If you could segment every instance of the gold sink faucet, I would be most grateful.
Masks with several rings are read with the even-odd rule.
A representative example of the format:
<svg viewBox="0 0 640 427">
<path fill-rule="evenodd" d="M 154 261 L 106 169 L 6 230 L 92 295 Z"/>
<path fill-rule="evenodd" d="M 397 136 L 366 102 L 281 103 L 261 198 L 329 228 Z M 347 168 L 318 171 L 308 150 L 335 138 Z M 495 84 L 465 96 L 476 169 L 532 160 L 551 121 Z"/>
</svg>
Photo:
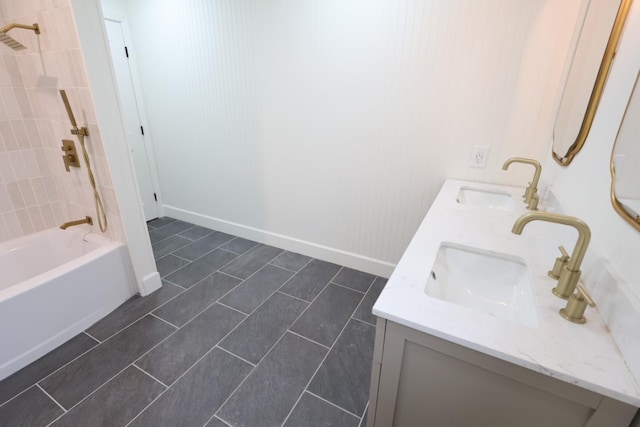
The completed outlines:
<svg viewBox="0 0 640 427">
<path fill-rule="evenodd" d="M 532 180 L 526 190 L 523 196 L 524 200 L 527 205 L 527 209 L 532 210 L 537 210 L 537 206 L 539 199 L 537 192 L 537 188 L 541 173 L 541 163 L 533 159 L 514 157 L 506 160 L 501 168 L 506 171 L 512 163 L 520 163 L 532 165 L 535 167 L 535 172 Z"/>
<path fill-rule="evenodd" d="M 543 221 L 566 225 L 573 227 L 578 231 L 578 238 L 574 250 L 567 262 L 563 265 L 559 274 L 558 283 L 552 292 L 557 296 L 564 299 L 569 298 L 575 290 L 581 273 L 580 267 L 587 250 L 591 235 L 590 229 L 587 224 L 578 218 L 559 214 L 544 212 L 529 212 L 524 214 L 515 221 L 512 230 L 514 234 L 521 235 L 525 225 L 532 221 L 538 220 Z"/>
<path fill-rule="evenodd" d="M 93 221 L 91 217 L 87 215 L 84 219 L 76 220 L 63 223 L 60 227 L 60 229 L 64 230 L 69 227 L 78 225 L 85 224 L 93 225 Z"/>
</svg>

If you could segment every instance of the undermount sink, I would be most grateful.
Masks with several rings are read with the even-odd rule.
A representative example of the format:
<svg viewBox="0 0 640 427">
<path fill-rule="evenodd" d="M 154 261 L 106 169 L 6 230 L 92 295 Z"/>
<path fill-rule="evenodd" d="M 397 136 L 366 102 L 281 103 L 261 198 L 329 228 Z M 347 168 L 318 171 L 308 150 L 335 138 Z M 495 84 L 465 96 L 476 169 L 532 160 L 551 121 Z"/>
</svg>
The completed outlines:
<svg viewBox="0 0 640 427">
<path fill-rule="evenodd" d="M 432 297 L 498 317 L 515 321 L 530 327 L 537 327 L 539 324 L 536 307 L 527 266 L 517 257 L 450 243 L 443 242 L 438 251 L 424 290 L 426 294 Z"/>
<path fill-rule="evenodd" d="M 514 210 L 513 200 L 511 194 L 504 191 L 480 189 L 462 186 L 459 191 L 456 200 L 458 203 L 504 210 L 509 211 Z"/>
</svg>

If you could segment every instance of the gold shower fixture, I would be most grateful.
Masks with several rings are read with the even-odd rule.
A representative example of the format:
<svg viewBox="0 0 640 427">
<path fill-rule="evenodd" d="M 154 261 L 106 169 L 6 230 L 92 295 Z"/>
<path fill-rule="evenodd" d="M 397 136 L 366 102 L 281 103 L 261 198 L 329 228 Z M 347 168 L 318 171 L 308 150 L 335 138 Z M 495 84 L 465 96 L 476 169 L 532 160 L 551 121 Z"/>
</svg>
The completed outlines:
<svg viewBox="0 0 640 427">
<path fill-rule="evenodd" d="M 0 29 L 0 41 L 9 47 L 15 50 L 21 50 L 26 49 L 26 47 L 7 34 L 10 30 L 17 28 L 23 29 L 32 30 L 37 34 L 40 34 L 39 24 L 35 23 L 32 25 L 27 25 L 15 23 L 12 23 L 5 26 Z"/>
</svg>

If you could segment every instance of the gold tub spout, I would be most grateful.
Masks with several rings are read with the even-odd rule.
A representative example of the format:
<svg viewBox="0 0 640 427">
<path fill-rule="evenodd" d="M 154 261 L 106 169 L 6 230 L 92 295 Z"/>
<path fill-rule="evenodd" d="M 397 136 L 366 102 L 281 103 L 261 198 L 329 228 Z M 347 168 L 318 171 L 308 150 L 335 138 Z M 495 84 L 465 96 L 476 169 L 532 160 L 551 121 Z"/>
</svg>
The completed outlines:
<svg viewBox="0 0 640 427">
<path fill-rule="evenodd" d="M 567 299 L 574 293 L 581 273 L 580 267 L 585 255 L 590 241 L 591 233 L 587 224 L 578 218 L 559 214 L 544 212 L 529 212 L 524 214 L 515 221 L 512 230 L 514 234 L 521 235 L 525 225 L 532 221 L 539 220 L 571 226 L 578 231 L 578 238 L 572 254 L 566 264 L 562 268 L 558 280 L 558 285 L 553 289 L 553 293 L 560 298 Z"/>
<path fill-rule="evenodd" d="M 60 227 L 60 229 L 64 230 L 69 227 L 79 225 L 86 224 L 93 225 L 93 221 L 91 217 L 87 215 L 84 219 L 76 220 L 63 223 Z"/>
<path fill-rule="evenodd" d="M 518 157 L 514 157 L 506 160 L 501 168 L 506 171 L 512 163 L 519 163 L 528 164 L 534 166 L 535 170 L 533 178 L 526 190 L 524 196 L 524 200 L 527 205 L 527 209 L 533 210 L 537 210 L 537 206 L 539 199 L 537 192 L 537 188 L 541 173 L 541 165 L 537 160 Z"/>
</svg>

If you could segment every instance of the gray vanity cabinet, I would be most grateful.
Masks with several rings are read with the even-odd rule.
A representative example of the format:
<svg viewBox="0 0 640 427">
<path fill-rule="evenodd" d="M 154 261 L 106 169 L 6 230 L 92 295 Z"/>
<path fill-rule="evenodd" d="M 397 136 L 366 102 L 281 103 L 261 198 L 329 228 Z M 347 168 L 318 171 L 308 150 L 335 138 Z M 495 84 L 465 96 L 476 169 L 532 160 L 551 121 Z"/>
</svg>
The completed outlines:
<svg viewBox="0 0 640 427">
<path fill-rule="evenodd" d="M 637 408 L 579 387 L 498 359 L 462 346 L 406 327 L 378 317 L 376 332 L 367 427 L 419 427 L 424 426 L 451 427 L 517 427 L 574 427 L 606 427 L 629 426 Z"/>
</svg>

